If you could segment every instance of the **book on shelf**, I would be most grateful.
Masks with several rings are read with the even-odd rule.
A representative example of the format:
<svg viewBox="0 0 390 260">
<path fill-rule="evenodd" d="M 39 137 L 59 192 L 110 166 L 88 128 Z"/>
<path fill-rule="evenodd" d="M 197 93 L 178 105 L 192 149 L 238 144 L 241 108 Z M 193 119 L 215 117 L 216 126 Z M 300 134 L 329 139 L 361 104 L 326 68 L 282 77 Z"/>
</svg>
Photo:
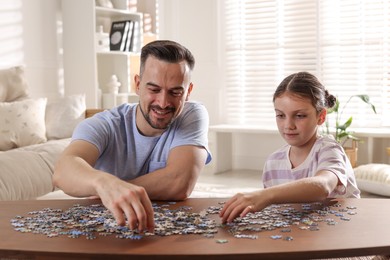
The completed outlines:
<svg viewBox="0 0 390 260">
<path fill-rule="evenodd" d="M 130 23 L 129 19 L 124 21 L 118 21 L 112 22 L 111 26 L 110 35 L 110 50 L 113 51 L 125 51 L 126 43 L 128 35 L 129 27 L 130 27 Z"/>
<path fill-rule="evenodd" d="M 137 35 L 139 23 L 137 21 L 127 20 L 122 21 L 117 21 L 113 22 L 111 26 L 110 37 L 110 51 L 117 51 L 132 52 L 136 50 L 138 42 L 139 35 Z"/>
<path fill-rule="evenodd" d="M 140 36 L 141 38 L 140 31 L 140 23 L 137 21 L 133 21 L 133 28 L 131 44 L 131 51 L 133 52 L 137 52 L 140 45 Z"/>
<path fill-rule="evenodd" d="M 127 37 L 127 41 L 125 51 L 128 52 L 137 52 L 137 48 L 139 47 L 139 41 L 140 37 L 139 32 L 139 26 L 140 26 L 138 21 L 130 21 L 129 20 L 130 24 Z"/>
<path fill-rule="evenodd" d="M 128 32 L 126 36 L 126 42 L 124 51 L 129 52 L 131 52 L 133 49 L 133 44 L 134 32 L 135 22 L 130 20 L 129 21 L 129 28 Z"/>
</svg>

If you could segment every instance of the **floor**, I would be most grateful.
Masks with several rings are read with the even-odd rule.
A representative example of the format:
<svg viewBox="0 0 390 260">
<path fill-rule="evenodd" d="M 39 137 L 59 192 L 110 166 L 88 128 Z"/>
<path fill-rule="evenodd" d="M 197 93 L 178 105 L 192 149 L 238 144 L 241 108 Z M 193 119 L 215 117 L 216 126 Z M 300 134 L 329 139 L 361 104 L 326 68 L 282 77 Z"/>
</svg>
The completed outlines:
<svg viewBox="0 0 390 260">
<path fill-rule="evenodd" d="M 227 186 L 240 187 L 246 187 L 257 188 L 262 187 L 261 172 L 253 170 L 235 170 L 233 171 L 229 171 L 221 173 L 214 174 L 208 173 L 204 173 L 200 175 L 198 182 L 203 183 L 218 184 Z"/>
<path fill-rule="evenodd" d="M 199 178 L 192 194 L 191 197 L 229 197 L 239 192 L 247 192 L 262 188 L 263 187 L 261 178 L 261 174 L 259 171 L 249 170 L 236 170 L 220 173 L 215 174 L 207 173 L 202 173 Z"/>
<path fill-rule="evenodd" d="M 229 197 L 239 192 L 247 192 L 262 188 L 263 188 L 261 177 L 261 172 L 252 170 L 235 170 L 216 174 L 205 173 L 200 176 L 192 194 L 191 197 Z M 361 191 L 361 198 L 388 198 L 385 197 Z"/>
</svg>

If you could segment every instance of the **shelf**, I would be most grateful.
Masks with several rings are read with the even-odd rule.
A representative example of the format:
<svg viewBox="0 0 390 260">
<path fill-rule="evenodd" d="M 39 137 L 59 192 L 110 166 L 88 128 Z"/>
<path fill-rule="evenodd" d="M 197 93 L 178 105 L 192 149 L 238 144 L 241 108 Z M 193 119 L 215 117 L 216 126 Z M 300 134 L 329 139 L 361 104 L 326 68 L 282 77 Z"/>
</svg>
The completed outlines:
<svg viewBox="0 0 390 260">
<path fill-rule="evenodd" d="M 137 55 L 140 53 L 136 52 L 131 52 L 115 51 L 97 51 L 97 54 L 100 55 L 111 55 L 126 56 Z"/>
<path fill-rule="evenodd" d="M 106 93 L 102 94 L 102 107 L 105 109 L 109 109 L 122 104 L 127 103 L 133 103 L 138 101 L 138 95 L 135 93 L 117 93 L 119 94 L 111 93 Z"/>
<path fill-rule="evenodd" d="M 136 12 L 131 12 L 126 10 L 110 8 L 100 7 L 97 6 L 96 9 L 96 15 L 98 16 L 115 17 L 124 15 L 127 16 L 142 17 L 143 15 L 142 13 Z"/>
<path fill-rule="evenodd" d="M 139 96 L 135 93 L 119 93 L 115 95 L 118 95 L 116 96 L 123 97 L 135 97 Z"/>
<path fill-rule="evenodd" d="M 63 34 L 64 64 L 64 86 L 67 95 L 85 93 L 87 106 L 91 108 L 96 108 L 101 107 L 104 99 L 107 101 L 104 107 L 107 108 L 126 102 L 138 102 L 138 96 L 135 94 L 134 77 L 139 71 L 139 64 L 140 52 L 144 43 L 156 38 L 149 34 L 148 30 L 144 32 L 144 13 L 147 13 L 145 19 L 151 16 L 150 21 L 157 21 L 156 14 L 156 0 L 146 0 L 138 1 L 136 9 L 127 10 L 129 7 L 129 0 L 111 0 L 116 8 L 109 8 L 97 6 L 95 0 L 67 0 L 61 2 L 63 25 Z M 135 22 L 133 38 L 134 39 L 132 52 L 114 51 L 109 51 L 109 36 L 113 21 L 134 20 Z M 113 75 L 117 76 L 119 82 L 121 83 L 118 94 L 112 94 L 107 87 L 107 83 Z M 156 24 L 152 23 L 151 26 L 155 29 L 151 32 L 156 32 Z M 76 41 L 73 39 L 82 39 L 82 41 Z"/>
</svg>

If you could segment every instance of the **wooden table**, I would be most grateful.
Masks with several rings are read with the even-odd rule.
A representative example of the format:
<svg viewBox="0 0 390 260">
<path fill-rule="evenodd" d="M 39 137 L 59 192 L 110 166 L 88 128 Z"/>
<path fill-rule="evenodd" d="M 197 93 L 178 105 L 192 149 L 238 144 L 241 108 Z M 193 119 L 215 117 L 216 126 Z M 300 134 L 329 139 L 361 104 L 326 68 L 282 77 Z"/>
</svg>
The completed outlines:
<svg viewBox="0 0 390 260">
<path fill-rule="evenodd" d="M 282 239 L 271 239 L 270 235 L 283 234 L 278 230 L 257 232 L 258 239 L 235 238 L 225 228 L 220 228 L 214 238 L 207 238 L 199 235 L 146 236 L 139 240 L 121 239 L 111 236 L 99 236 L 93 240 L 89 240 L 84 237 L 72 238 L 65 236 L 50 238 L 42 234 L 22 233 L 16 231 L 9 221 L 19 215 L 26 216 L 28 212 L 48 208 L 60 208 L 65 210 L 76 204 L 86 205 L 100 203 L 100 201 L 92 200 L 5 201 L 0 202 L 0 259 L 62 259 L 69 258 L 86 259 L 99 258 L 116 259 L 134 257 L 134 259 L 177 259 L 181 258 L 190 259 L 269 259 L 291 259 L 322 258 L 373 255 L 390 255 L 390 199 L 347 199 L 330 201 L 331 205 L 338 202 L 342 207 L 355 206 L 357 214 L 352 216 L 350 221 L 339 221 L 338 225 L 332 226 L 320 221 L 320 231 L 303 230 L 293 225 L 290 233 L 282 235 L 293 236 L 293 241 L 286 241 Z M 218 205 L 223 199 L 192 198 L 176 204 L 175 206 L 186 205 L 191 206 L 193 211 L 199 212 L 209 206 Z M 220 239 L 227 239 L 228 243 L 216 243 Z M 218 215 L 211 215 L 219 224 L 220 222 Z M 301 208 L 300 204 L 291 204 L 292 207 Z"/>
</svg>

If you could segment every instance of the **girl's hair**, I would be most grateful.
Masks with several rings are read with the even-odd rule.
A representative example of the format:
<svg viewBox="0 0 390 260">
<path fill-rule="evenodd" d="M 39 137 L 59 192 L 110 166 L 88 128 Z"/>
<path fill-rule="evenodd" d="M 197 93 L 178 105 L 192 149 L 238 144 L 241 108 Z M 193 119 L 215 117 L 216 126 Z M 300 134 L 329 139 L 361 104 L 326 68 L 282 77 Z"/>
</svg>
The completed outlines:
<svg viewBox="0 0 390 260">
<path fill-rule="evenodd" d="M 287 92 L 297 96 L 310 99 L 313 106 L 318 113 L 327 108 L 331 108 L 335 105 L 336 101 L 336 97 L 330 94 L 314 75 L 307 72 L 299 72 L 290 75 L 283 80 L 279 85 L 276 90 L 273 97 L 273 102 L 278 97 Z"/>
<path fill-rule="evenodd" d="M 146 61 L 149 56 L 153 56 L 159 60 L 160 60 L 172 63 L 176 63 L 185 60 L 189 67 L 192 72 L 195 64 L 195 60 L 191 52 L 187 48 L 180 44 L 176 42 L 168 40 L 157 40 L 149 43 L 144 46 L 141 51 L 140 66 L 140 75 L 142 76 L 145 66 Z"/>
</svg>

